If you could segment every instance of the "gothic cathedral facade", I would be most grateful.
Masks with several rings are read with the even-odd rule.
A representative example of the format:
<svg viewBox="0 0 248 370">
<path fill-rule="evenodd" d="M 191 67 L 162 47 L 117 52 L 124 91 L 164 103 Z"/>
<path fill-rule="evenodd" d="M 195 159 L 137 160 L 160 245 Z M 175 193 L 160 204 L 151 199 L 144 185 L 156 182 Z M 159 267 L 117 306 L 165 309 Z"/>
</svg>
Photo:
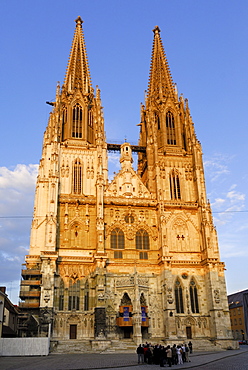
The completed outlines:
<svg viewBox="0 0 248 370">
<path fill-rule="evenodd" d="M 126 142 L 119 145 L 108 144 L 105 135 L 100 90 L 92 87 L 81 18 L 78 16 L 63 88 L 57 85 L 56 98 L 44 136 L 42 153 L 37 180 L 29 253 L 26 257 L 20 289 L 20 309 L 31 314 L 39 324 L 40 335 L 46 335 L 50 324 L 52 339 L 67 341 L 71 339 L 111 343 L 129 338 L 136 344 L 144 341 L 176 343 L 191 339 L 196 343 L 204 341 L 219 348 L 226 348 L 233 344 L 231 332 L 224 273 L 224 264 L 220 260 L 217 237 L 210 206 L 206 194 L 201 145 L 196 136 L 187 100 L 177 94 L 170 72 L 160 35 L 160 29 L 155 27 L 148 87 L 144 103 L 141 107 L 140 137 L 137 146 Z M 108 150 L 118 150 L 120 154 L 120 170 L 110 182 L 108 178 Z M 137 170 L 133 168 L 132 152 L 138 153 Z"/>
</svg>

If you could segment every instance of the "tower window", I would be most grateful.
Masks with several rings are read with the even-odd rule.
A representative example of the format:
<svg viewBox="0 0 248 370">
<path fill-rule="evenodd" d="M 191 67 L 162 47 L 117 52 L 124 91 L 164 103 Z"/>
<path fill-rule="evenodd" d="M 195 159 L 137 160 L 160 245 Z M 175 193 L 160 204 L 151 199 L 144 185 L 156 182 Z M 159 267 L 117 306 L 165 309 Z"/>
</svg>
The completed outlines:
<svg viewBox="0 0 248 370">
<path fill-rule="evenodd" d="M 147 232 L 145 230 L 141 229 L 136 232 L 136 249 L 150 250 L 149 241 L 149 236 Z"/>
<path fill-rule="evenodd" d="M 176 312 L 179 313 L 184 313 L 183 297 L 181 284 L 180 283 L 178 279 L 175 284 L 175 294 Z"/>
<path fill-rule="evenodd" d="M 93 143 L 94 139 L 93 138 L 94 133 L 93 126 L 93 115 L 91 110 L 88 110 L 88 119 L 87 136 L 87 140 L 89 143 Z"/>
<path fill-rule="evenodd" d="M 190 285 L 190 295 L 191 309 L 192 313 L 199 313 L 199 309 L 198 298 L 197 288 L 194 280 L 191 280 Z"/>
<path fill-rule="evenodd" d="M 178 173 L 177 173 L 174 171 L 172 171 L 169 178 L 170 182 L 170 187 L 171 199 L 181 199 L 180 182 Z"/>
<path fill-rule="evenodd" d="M 123 257 L 122 251 L 114 251 L 114 259 L 122 259 Z"/>
<path fill-rule="evenodd" d="M 122 230 L 118 228 L 112 230 L 111 235 L 111 239 L 110 244 L 111 242 L 111 248 L 114 249 L 124 249 L 125 245 L 125 241 L 124 234 Z"/>
<path fill-rule="evenodd" d="M 172 145 L 176 145 L 176 135 L 175 130 L 174 117 L 173 115 L 169 110 L 166 114 L 166 122 L 167 140 L 167 144 Z"/>
<path fill-rule="evenodd" d="M 72 128 L 72 137 L 77 138 L 82 138 L 82 123 L 83 113 L 82 108 L 78 103 L 73 107 L 73 111 Z"/>
<path fill-rule="evenodd" d="M 89 286 L 88 281 L 85 285 L 84 296 L 84 310 L 87 311 L 89 310 Z"/>
<path fill-rule="evenodd" d="M 160 128 L 160 119 L 158 115 L 157 114 L 156 112 L 155 114 L 155 122 L 158 130 L 160 130 L 161 126 Z"/>
<path fill-rule="evenodd" d="M 139 254 L 139 258 L 142 259 L 148 260 L 148 253 L 146 252 L 140 252 Z"/>
<path fill-rule="evenodd" d="M 82 164 L 81 164 L 79 159 L 76 159 L 73 166 L 73 193 L 76 194 L 82 194 L 82 179 L 83 171 Z"/>
</svg>

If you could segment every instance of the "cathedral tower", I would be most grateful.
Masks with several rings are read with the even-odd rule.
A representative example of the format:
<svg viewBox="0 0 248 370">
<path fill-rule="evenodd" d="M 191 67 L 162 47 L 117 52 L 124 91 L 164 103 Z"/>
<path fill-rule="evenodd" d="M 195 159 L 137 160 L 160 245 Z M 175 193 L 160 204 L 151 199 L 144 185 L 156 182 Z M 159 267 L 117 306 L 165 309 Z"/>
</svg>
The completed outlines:
<svg viewBox="0 0 248 370">
<path fill-rule="evenodd" d="M 104 132 L 104 124 L 99 90 L 92 87 L 82 27 L 82 19 L 78 17 L 63 88 L 57 87 L 56 97 L 45 134 L 37 182 L 29 254 L 26 258 L 26 268 L 22 272 L 20 296 L 22 300 L 20 306 L 39 322 L 41 334 L 47 335 L 49 324 L 52 328 L 52 339 L 66 344 L 70 339 L 87 341 L 92 347 L 114 347 L 119 340 L 128 339 L 136 344 L 148 339 L 152 342 L 180 342 L 191 339 L 196 346 L 204 340 L 205 348 L 226 348 L 233 345 L 231 333 L 224 274 L 224 264 L 220 261 L 216 231 L 213 222 L 210 205 L 207 200 L 200 142 L 197 140 L 187 101 L 182 96 L 178 97 L 176 86 L 173 82 L 160 36 L 159 28 L 155 27 L 149 83 L 145 101 L 141 108 L 140 136 L 138 145 L 122 144 L 107 144 Z M 111 182 L 108 181 L 107 150 L 120 150 L 120 170 Z M 132 152 L 138 152 L 138 171 L 133 168 Z"/>
</svg>

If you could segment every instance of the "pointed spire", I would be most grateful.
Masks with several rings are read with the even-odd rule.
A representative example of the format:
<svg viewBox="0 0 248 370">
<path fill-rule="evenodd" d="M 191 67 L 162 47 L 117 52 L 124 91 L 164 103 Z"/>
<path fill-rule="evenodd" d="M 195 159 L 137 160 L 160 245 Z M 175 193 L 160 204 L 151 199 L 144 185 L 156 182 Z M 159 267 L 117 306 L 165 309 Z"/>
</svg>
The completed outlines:
<svg viewBox="0 0 248 370">
<path fill-rule="evenodd" d="M 175 86 L 173 82 L 168 64 L 160 35 L 160 30 L 158 26 L 156 26 L 153 31 L 154 33 L 154 39 L 153 43 L 151 63 L 149 80 L 148 87 L 147 98 L 153 97 L 153 99 L 163 99 L 169 95 L 175 96 Z"/>
<path fill-rule="evenodd" d="M 73 40 L 72 45 L 71 51 L 68 64 L 63 89 L 70 93 L 78 89 L 82 90 L 82 93 L 86 93 L 90 92 L 92 88 L 91 85 L 91 81 L 88 63 L 82 24 L 83 22 L 80 16 L 75 20 L 76 23 L 76 27 Z"/>
</svg>

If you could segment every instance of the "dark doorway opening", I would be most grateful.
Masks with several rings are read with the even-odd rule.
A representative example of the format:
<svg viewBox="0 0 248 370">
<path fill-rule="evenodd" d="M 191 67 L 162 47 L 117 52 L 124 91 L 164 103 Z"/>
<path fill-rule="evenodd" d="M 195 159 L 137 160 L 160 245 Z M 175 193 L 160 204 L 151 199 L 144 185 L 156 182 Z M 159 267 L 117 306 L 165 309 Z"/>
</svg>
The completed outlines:
<svg viewBox="0 0 248 370">
<path fill-rule="evenodd" d="M 186 333 L 187 339 L 192 339 L 192 331 L 191 327 L 186 327 Z"/>
<path fill-rule="evenodd" d="M 70 325 L 70 339 L 77 339 L 77 325 Z"/>
</svg>

